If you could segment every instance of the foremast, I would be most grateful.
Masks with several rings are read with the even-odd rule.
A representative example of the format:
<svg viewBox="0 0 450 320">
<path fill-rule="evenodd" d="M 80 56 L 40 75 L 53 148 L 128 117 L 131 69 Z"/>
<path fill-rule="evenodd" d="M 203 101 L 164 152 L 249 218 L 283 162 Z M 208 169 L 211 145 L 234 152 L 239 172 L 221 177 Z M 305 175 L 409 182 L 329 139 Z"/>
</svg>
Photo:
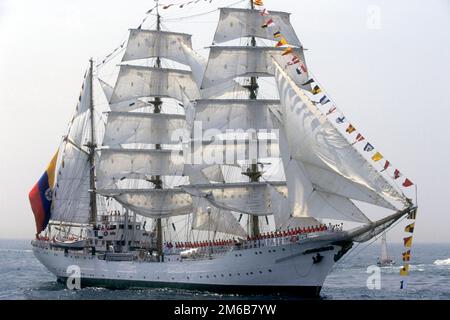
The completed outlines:
<svg viewBox="0 0 450 320">
<path fill-rule="evenodd" d="M 163 231 L 161 218 L 156 218 L 156 235 L 157 239 L 156 243 L 158 254 L 158 258 L 160 262 L 164 262 L 163 245 Z M 151 103 L 154 107 L 154 114 L 161 114 L 162 101 L 160 97 L 156 97 Z M 163 189 L 163 183 L 161 178 L 158 174 L 150 180 L 154 185 L 155 189 L 159 190 Z M 156 27 L 157 31 L 161 31 L 161 18 L 159 10 L 159 1 L 156 1 L 157 18 L 157 22 Z M 158 55 L 156 58 L 156 68 L 161 69 L 161 59 Z M 155 150 L 162 150 L 161 144 L 155 144 Z"/>
<path fill-rule="evenodd" d="M 97 147 L 95 133 L 94 105 L 93 92 L 93 59 L 91 58 L 89 62 L 89 75 L 90 79 L 89 83 L 90 97 L 89 105 L 90 119 L 90 125 L 91 129 L 90 136 L 90 140 L 87 144 L 89 151 L 89 159 L 88 157 L 90 168 L 89 184 L 90 190 L 90 204 L 89 202 L 90 210 L 90 217 L 89 221 L 94 226 L 97 222 L 97 199 L 95 177 L 95 156 Z"/>
</svg>

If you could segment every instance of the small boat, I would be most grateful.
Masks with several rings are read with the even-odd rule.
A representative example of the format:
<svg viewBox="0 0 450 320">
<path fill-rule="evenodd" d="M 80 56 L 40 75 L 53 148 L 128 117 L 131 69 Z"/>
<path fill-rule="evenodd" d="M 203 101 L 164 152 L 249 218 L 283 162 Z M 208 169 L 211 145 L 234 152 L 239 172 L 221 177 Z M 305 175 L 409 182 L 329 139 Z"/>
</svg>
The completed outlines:
<svg viewBox="0 0 450 320">
<path fill-rule="evenodd" d="M 392 266 L 396 264 L 396 263 L 388 254 L 387 248 L 386 233 L 384 233 L 382 234 L 381 243 L 381 257 L 378 258 L 377 265 L 380 267 Z"/>
<path fill-rule="evenodd" d="M 83 250 L 86 246 L 86 239 L 81 240 L 75 239 L 77 240 L 62 240 L 55 238 L 54 237 L 54 241 L 51 244 L 52 247 L 57 248 L 64 249 L 79 250 Z"/>
</svg>

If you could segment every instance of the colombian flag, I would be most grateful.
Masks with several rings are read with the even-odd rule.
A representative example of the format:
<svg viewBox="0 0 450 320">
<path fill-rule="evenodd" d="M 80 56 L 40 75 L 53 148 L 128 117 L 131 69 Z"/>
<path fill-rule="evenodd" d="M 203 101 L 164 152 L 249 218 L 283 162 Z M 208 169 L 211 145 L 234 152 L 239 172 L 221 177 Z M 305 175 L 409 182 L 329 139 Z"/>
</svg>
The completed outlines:
<svg viewBox="0 0 450 320">
<path fill-rule="evenodd" d="M 47 168 L 46 172 L 42 176 L 32 189 L 29 194 L 29 198 L 31 206 L 33 212 L 35 217 L 36 227 L 37 234 L 38 234 L 45 229 L 50 219 L 51 213 L 51 209 L 53 189 L 55 178 L 55 171 L 58 151 L 54 156 Z"/>
</svg>

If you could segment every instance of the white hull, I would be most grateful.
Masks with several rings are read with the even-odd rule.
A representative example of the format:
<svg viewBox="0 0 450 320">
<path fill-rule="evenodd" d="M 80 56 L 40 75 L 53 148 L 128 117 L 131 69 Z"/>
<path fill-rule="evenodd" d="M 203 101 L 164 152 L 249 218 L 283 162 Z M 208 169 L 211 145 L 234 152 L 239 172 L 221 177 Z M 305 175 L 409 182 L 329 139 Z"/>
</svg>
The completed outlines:
<svg viewBox="0 0 450 320">
<path fill-rule="evenodd" d="M 151 286 L 178 287 L 214 291 L 259 292 L 289 292 L 314 296 L 318 295 L 326 277 L 335 263 L 335 256 L 342 248 L 336 245 L 331 245 L 330 241 L 324 241 L 308 239 L 300 242 L 241 250 L 232 250 L 220 256 L 213 256 L 213 259 L 191 260 L 181 260 L 180 255 L 167 255 L 164 262 L 112 261 L 101 260 L 97 257 L 87 253 L 75 252 L 64 253 L 64 251 L 50 249 L 46 243 L 32 246 L 34 253 L 40 262 L 60 280 L 66 279 L 69 275 L 67 271 L 69 266 L 74 265 L 81 267 L 81 285 L 92 285 L 110 287 L 147 287 Z M 319 253 L 323 258 L 319 263 L 314 263 L 313 258 L 317 253 L 304 251 L 326 248 Z"/>
</svg>

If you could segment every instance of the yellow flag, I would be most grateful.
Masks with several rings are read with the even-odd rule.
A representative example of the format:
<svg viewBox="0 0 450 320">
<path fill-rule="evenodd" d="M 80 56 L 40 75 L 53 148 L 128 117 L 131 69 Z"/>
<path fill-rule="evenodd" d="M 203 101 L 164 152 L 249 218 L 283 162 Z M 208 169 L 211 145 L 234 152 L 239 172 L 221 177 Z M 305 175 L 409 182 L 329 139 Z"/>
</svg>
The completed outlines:
<svg viewBox="0 0 450 320">
<path fill-rule="evenodd" d="M 53 189 L 55 178 L 56 164 L 58 156 L 58 152 L 56 152 L 48 166 L 46 172 L 47 172 L 48 180 L 49 187 Z"/>
<path fill-rule="evenodd" d="M 406 248 L 410 248 L 412 245 L 412 236 L 410 236 L 405 238 L 404 239 L 404 245 Z"/>
<path fill-rule="evenodd" d="M 316 85 L 312 90 L 311 92 L 315 95 L 321 92 L 321 91 L 320 87 Z"/>
<path fill-rule="evenodd" d="M 409 250 L 407 251 L 403 253 L 402 252 L 402 257 L 403 261 L 410 261 L 411 255 L 411 251 Z"/>
<path fill-rule="evenodd" d="M 279 46 L 287 45 L 288 43 L 286 39 L 285 38 L 281 38 L 280 40 L 276 45 L 276 47 L 281 47 Z"/>
<path fill-rule="evenodd" d="M 403 276 L 408 276 L 409 274 L 409 264 L 404 264 L 404 265 L 400 271 L 400 275 Z"/>
<path fill-rule="evenodd" d="M 289 47 L 287 48 L 283 51 L 283 52 L 282 56 L 289 55 L 287 54 L 293 53 L 293 48 Z"/>
<path fill-rule="evenodd" d="M 372 155 L 372 160 L 376 162 L 381 160 L 382 158 L 383 160 L 383 157 L 381 153 L 377 152 L 373 157 Z"/>
<path fill-rule="evenodd" d="M 413 233 L 414 231 L 415 223 L 412 223 L 408 225 L 405 227 L 405 232 Z"/>
</svg>

